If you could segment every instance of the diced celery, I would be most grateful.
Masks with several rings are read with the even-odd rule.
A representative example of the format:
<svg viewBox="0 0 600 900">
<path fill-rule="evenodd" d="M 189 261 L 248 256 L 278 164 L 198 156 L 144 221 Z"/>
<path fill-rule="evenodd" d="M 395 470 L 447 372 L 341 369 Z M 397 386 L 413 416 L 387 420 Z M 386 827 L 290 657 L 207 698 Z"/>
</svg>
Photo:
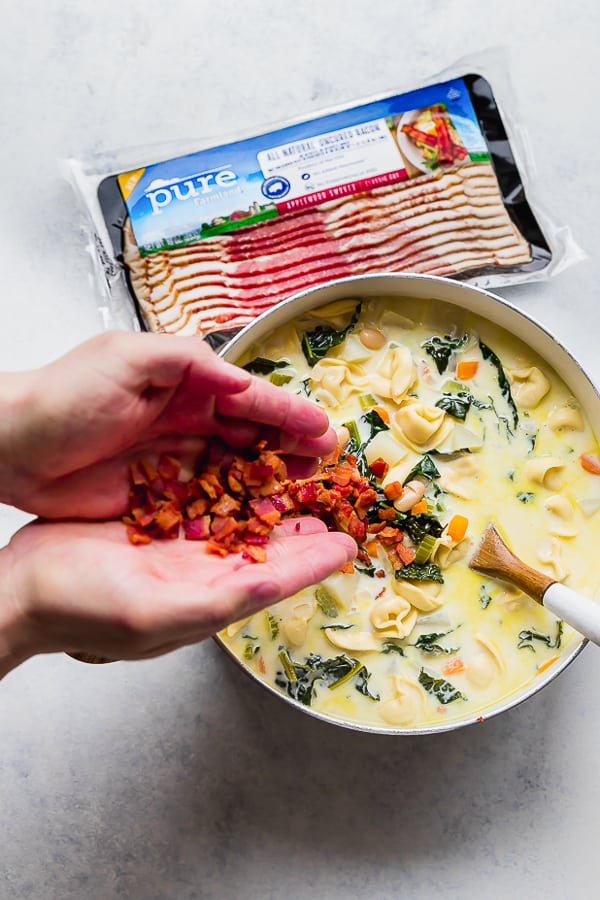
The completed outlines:
<svg viewBox="0 0 600 900">
<path fill-rule="evenodd" d="M 358 397 L 359 404 L 362 409 L 369 410 L 373 408 L 377 403 L 376 399 L 373 395 L 369 394 L 365 394 Z"/>
<path fill-rule="evenodd" d="M 274 385 L 280 386 L 284 385 L 288 383 L 292 380 L 292 375 L 279 373 L 280 372 L 274 372 L 270 375 L 269 379 Z"/>
<path fill-rule="evenodd" d="M 279 650 L 278 656 L 281 662 L 284 669 L 285 674 L 290 682 L 293 681 L 297 681 L 297 675 L 294 668 L 292 661 L 288 653 L 285 649 Z"/>
<path fill-rule="evenodd" d="M 437 539 L 432 534 L 427 534 L 420 543 L 417 548 L 414 562 L 418 564 L 422 564 L 428 561 L 435 547 Z"/>
<path fill-rule="evenodd" d="M 360 672 L 364 668 L 364 664 L 358 661 L 355 661 L 355 665 L 346 673 L 328 686 L 330 690 L 339 686 L 345 683 Z"/>
<path fill-rule="evenodd" d="M 351 421 L 343 423 L 348 430 L 350 436 L 350 440 L 355 442 L 357 446 L 361 446 L 361 440 L 356 421 L 352 420 Z"/>
</svg>

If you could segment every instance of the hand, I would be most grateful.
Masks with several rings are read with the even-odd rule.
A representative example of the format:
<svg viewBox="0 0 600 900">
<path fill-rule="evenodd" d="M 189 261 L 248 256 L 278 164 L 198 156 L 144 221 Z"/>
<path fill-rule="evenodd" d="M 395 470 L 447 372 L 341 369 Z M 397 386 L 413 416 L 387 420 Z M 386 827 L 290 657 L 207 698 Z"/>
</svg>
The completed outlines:
<svg viewBox="0 0 600 900">
<path fill-rule="evenodd" d="M 133 548 L 120 522 L 34 522 L 22 528 L 0 554 L 0 574 L 5 592 L 0 620 L 0 675 L 35 653 L 80 651 L 113 659 L 136 659 L 153 657 L 206 638 L 226 626 L 327 577 L 355 556 L 357 546 L 348 535 L 328 532 L 321 521 L 308 517 L 287 521 L 275 529 L 268 546 L 267 563 L 252 564 L 237 554 L 221 557 L 208 553 L 202 541 L 160 540 Z"/>
<path fill-rule="evenodd" d="M 114 332 L 97 336 L 39 371 L 0 377 L 0 438 L 0 500 L 45 518 L 115 518 L 126 512 L 129 462 L 143 455 L 164 452 L 199 455 L 208 435 L 219 436 L 234 447 L 250 446 L 260 437 L 271 435 L 271 445 L 286 452 L 291 477 L 304 477 L 312 472 L 316 458 L 334 450 L 337 441 L 324 412 L 315 405 L 223 361 L 200 338 Z"/>
</svg>

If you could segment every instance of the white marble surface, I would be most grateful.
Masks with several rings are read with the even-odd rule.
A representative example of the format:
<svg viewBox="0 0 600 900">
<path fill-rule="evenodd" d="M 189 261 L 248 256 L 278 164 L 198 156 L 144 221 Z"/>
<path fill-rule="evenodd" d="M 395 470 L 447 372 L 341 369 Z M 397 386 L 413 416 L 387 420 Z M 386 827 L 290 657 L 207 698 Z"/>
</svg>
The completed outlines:
<svg viewBox="0 0 600 900">
<path fill-rule="evenodd" d="M 157 661 L 92 668 L 59 656 L 32 660 L 0 685 L 0 806 L 3 824 L 0 846 L 0 896 L 5 900 L 168 900 L 248 898 L 478 898 L 595 896 L 599 814 L 598 779 L 600 651 L 590 646 L 556 682 L 524 705 L 479 727 L 430 738 L 396 739 L 344 731 L 298 714 L 245 679 L 211 641 Z M 595 2 L 434 0 L 422 5 L 398 0 L 263 0 L 256 2 L 189 0 L 129 4 L 112 0 L 9 0 L 0 13 L 0 258 L 2 265 L 0 367 L 19 369 L 44 363 L 101 328 L 77 203 L 58 171 L 61 158 L 161 140 L 230 133 L 398 87 L 411 87 L 465 55 L 493 46 L 506 47 L 515 101 L 537 162 L 536 192 L 552 219 L 569 226 L 589 258 L 547 282 L 500 291 L 559 335 L 600 383 L 598 308 L 598 174 L 600 135 L 598 111 L 600 8 Z M 0 507 L 0 541 L 6 541 L 25 517 Z"/>
</svg>

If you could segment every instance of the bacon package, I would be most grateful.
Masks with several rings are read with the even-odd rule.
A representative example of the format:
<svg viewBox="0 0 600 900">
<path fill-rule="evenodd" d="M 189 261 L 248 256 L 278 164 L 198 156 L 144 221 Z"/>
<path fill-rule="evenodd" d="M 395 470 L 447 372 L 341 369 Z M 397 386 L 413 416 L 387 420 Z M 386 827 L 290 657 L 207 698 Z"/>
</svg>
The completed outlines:
<svg viewBox="0 0 600 900">
<path fill-rule="evenodd" d="M 484 76 L 470 73 L 409 92 L 341 109 L 257 135 L 156 162 L 139 160 L 140 166 L 107 174 L 75 164 L 75 180 L 89 201 L 90 183 L 94 192 L 92 211 L 96 227 L 94 242 L 111 298 L 125 300 L 138 319 L 133 326 L 158 332 L 199 335 L 217 347 L 254 318 L 296 292 L 323 282 L 364 273 L 405 272 L 436 274 L 462 279 L 489 288 L 546 277 L 556 265 L 556 250 L 532 208 L 491 88 Z"/>
</svg>

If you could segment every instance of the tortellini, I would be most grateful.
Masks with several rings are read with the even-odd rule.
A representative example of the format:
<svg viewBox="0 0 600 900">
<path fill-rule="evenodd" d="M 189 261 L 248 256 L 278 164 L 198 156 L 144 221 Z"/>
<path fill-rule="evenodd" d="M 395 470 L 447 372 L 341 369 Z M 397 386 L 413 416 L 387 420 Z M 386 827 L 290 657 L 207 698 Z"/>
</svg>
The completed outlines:
<svg viewBox="0 0 600 900">
<path fill-rule="evenodd" d="M 514 613 L 519 611 L 533 602 L 530 598 L 519 589 L 508 585 L 498 596 L 497 601 L 498 605 L 504 609 L 508 613 Z"/>
<path fill-rule="evenodd" d="M 470 537 L 465 537 L 457 541 L 446 534 L 441 536 L 437 542 L 431 556 L 432 561 L 438 564 L 442 569 L 447 568 L 459 560 L 465 557 L 470 549 L 472 541 Z"/>
<path fill-rule="evenodd" d="M 364 631 L 356 631 L 349 629 L 334 630 L 332 627 L 326 630 L 326 635 L 328 639 L 335 647 L 352 652 L 369 651 L 375 651 L 379 649 L 379 642 L 372 633 Z"/>
<path fill-rule="evenodd" d="M 410 448 L 418 452 L 424 452 L 440 445 L 446 440 L 454 426 L 449 416 L 440 408 L 416 401 L 406 403 L 392 415 L 390 425 L 396 437 Z"/>
<path fill-rule="evenodd" d="M 479 633 L 474 635 L 477 650 L 470 657 L 466 670 L 467 681 L 476 688 L 484 689 L 488 687 L 493 680 L 505 672 L 506 665 L 502 654 L 495 641 Z"/>
<path fill-rule="evenodd" d="M 573 537 L 577 535 L 578 530 L 574 523 L 575 509 L 567 497 L 561 494 L 555 494 L 546 499 L 544 503 L 545 509 L 550 513 L 551 521 L 549 527 L 549 533 L 561 537 Z"/>
<path fill-rule="evenodd" d="M 512 395 L 518 407 L 528 410 L 536 407 L 551 389 L 551 382 L 541 370 L 535 366 L 524 369 L 509 371 Z"/>
<path fill-rule="evenodd" d="M 391 677 L 393 697 L 381 703 L 379 712 L 384 721 L 392 725 L 407 726 L 421 720 L 424 710 L 424 695 L 421 687 L 403 676 L 395 675 Z"/>
<path fill-rule="evenodd" d="M 416 624 L 417 614 L 408 600 L 399 595 L 393 595 L 388 598 L 375 603 L 371 610 L 369 618 L 373 627 L 388 636 L 399 638 L 405 638 L 410 634 Z"/>
<path fill-rule="evenodd" d="M 264 356 L 269 359 L 289 359 L 301 352 L 300 338 L 295 327 L 291 325 L 287 325 L 277 329 L 272 336 L 264 351 Z"/>
<path fill-rule="evenodd" d="M 545 541 L 538 547 L 537 554 L 539 560 L 543 565 L 547 573 L 554 581 L 561 582 L 568 576 L 569 570 L 563 560 L 562 546 L 556 537 L 551 537 Z"/>
<path fill-rule="evenodd" d="M 394 579 L 392 583 L 395 592 L 406 601 L 410 603 L 413 607 L 421 612 L 430 612 L 439 608 L 442 604 L 442 600 L 438 598 L 441 591 L 441 584 L 433 582 L 427 582 L 420 584 L 413 583 L 404 579 Z"/>
<path fill-rule="evenodd" d="M 349 317 L 353 315 L 357 306 L 360 301 L 355 298 L 344 298 L 316 308 L 310 312 L 310 318 L 325 321 L 336 329 L 343 329 L 348 323 Z"/>
<path fill-rule="evenodd" d="M 364 371 L 359 365 L 334 358 L 326 358 L 318 361 L 311 371 L 311 384 L 315 399 L 324 404 L 331 407 L 336 407 L 346 402 L 351 393 L 364 391 L 367 384 Z"/>
<path fill-rule="evenodd" d="M 392 399 L 396 404 L 400 404 L 414 383 L 416 375 L 415 365 L 410 349 L 404 346 L 396 346 L 388 349 L 376 372 L 371 375 L 369 383 L 370 390 L 382 397 Z"/>
<path fill-rule="evenodd" d="M 578 402 L 573 398 L 569 398 L 566 402 L 552 410 L 547 418 L 547 423 L 550 429 L 557 432 L 568 431 L 583 431 L 585 427 L 582 414 Z"/>
<path fill-rule="evenodd" d="M 561 459 L 551 456 L 546 456 L 542 457 L 535 457 L 525 462 L 524 469 L 526 477 L 546 488 L 555 491 L 559 490 L 562 484 L 560 472 L 564 467 L 564 463 Z"/>
<path fill-rule="evenodd" d="M 445 464 L 439 464 L 441 476 L 439 482 L 443 490 L 461 499 L 470 500 L 474 498 L 477 492 L 480 473 L 480 463 L 474 454 L 459 457 Z"/>
</svg>

